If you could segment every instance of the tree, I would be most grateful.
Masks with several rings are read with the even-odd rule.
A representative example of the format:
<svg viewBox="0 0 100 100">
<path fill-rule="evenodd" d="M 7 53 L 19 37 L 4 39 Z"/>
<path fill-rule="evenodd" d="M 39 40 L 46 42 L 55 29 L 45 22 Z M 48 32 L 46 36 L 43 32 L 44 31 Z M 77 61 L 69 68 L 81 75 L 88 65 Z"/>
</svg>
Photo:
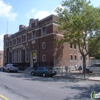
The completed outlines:
<svg viewBox="0 0 100 100">
<path fill-rule="evenodd" d="M 96 45 L 96 46 L 93 52 L 90 52 L 90 55 L 89 53 L 90 57 L 95 57 L 95 59 L 100 59 L 100 40 Z M 92 37 L 88 37 L 93 39 L 92 43 L 90 40 L 89 43 L 89 48 L 90 50 L 93 44 L 94 42 L 95 44 L 95 40 L 96 40 L 94 36 L 94 38 Z"/>
<path fill-rule="evenodd" d="M 64 0 L 66 1 L 62 1 L 62 7 L 58 7 L 56 10 L 58 18 L 59 26 L 59 31 L 62 31 L 63 29 L 64 34 L 64 38 L 60 40 L 62 41 L 59 42 L 68 42 L 73 44 L 78 45 L 79 51 L 81 53 L 83 60 L 83 69 L 84 77 L 85 79 L 86 63 L 86 57 L 89 53 L 93 52 L 96 46 L 100 40 L 100 30 L 99 32 L 100 28 L 100 8 L 98 7 L 94 7 L 92 6 L 90 1 L 82 0 Z M 88 50 L 88 43 L 91 43 L 89 42 L 93 43 L 92 45 Z M 88 37 L 93 37 L 96 36 L 96 37 L 94 42 L 94 38 L 90 38 Z"/>
</svg>

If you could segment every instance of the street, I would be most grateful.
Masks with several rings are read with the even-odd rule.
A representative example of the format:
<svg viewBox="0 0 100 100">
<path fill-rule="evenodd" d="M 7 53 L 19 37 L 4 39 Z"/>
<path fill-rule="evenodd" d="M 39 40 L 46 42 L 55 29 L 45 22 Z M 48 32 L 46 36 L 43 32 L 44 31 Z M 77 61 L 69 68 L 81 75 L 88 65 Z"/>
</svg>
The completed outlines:
<svg viewBox="0 0 100 100">
<path fill-rule="evenodd" d="M 100 86 L 99 81 L 93 81 L 83 80 L 76 79 L 58 78 L 52 77 L 54 78 L 52 78 L 32 76 L 28 74 L 20 73 L 14 73 L 0 72 L 0 100 L 81 100 L 91 100 L 90 95 L 92 91 L 100 92 Z"/>
</svg>

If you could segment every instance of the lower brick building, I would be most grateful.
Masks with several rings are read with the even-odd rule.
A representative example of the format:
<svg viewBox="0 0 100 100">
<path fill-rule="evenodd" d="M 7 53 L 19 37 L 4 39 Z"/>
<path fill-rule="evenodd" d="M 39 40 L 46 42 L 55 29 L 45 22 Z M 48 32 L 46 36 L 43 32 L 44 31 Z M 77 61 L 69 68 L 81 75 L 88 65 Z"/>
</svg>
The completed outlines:
<svg viewBox="0 0 100 100">
<path fill-rule="evenodd" d="M 62 66 L 74 64 L 79 60 L 80 60 L 80 54 L 77 46 L 67 43 L 57 45 L 55 41 L 58 39 L 64 38 L 63 37 L 63 33 L 60 33 L 58 30 L 58 26 L 59 26 L 57 21 L 57 17 L 55 15 L 51 15 L 41 20 L 35 19 L 30 19 L 29 22 L 29 26 L 26 27 L 25 25 L 19 25 L 19 31 L 13 34 L 5 34 L 4 37 L 4 64 L 9 63 L 14 63 L 18 64 L 20 70 L 23 70 L 27 68 L 27 67 L 40 66 L 54 67 L 55 66 Z"/>
<path fill-rule="evenodd" d="M 4 66 L 3 65 L 3 52 L 4 51 L 0 50 L 0 67 Z"/>
</svg>

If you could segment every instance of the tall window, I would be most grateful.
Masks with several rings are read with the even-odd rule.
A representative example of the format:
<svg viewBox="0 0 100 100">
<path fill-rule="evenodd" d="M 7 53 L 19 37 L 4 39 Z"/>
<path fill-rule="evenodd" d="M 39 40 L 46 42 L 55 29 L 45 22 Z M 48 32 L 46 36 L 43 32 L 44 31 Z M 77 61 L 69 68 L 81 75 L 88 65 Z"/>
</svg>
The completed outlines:
<svg viewBox="0 0 100 100">
<path fill-rule="evenodd" d="M 17 39 L 17 45 L 18 43 L 18 37 Z"/>
<path fill-rule="evenodd" d="M 26 61 L 29 61 L 29 49 L 27 47 L 26 52 Z"/>
<path fill-rule="evenodd" d="M 26 36 L 26 39 L 29 40 L 29 32 Z"/>
<path fill-rule="evenodd" d="M 75 54 L 74 59 L 77 60 L 77 56 Z"/>
<path fill-rule="evenodd" d="M 12 54 L 12 62 L 14 62 L 14 51 Z"/>
<path fill-rule="evenodd" d="M 23 61 L 23 50 L 21 50 L 21 61 Z"/>
<path fill-rule="evenodd" d="M 21 39 L 22 43 L 24 41 L 24 37 L 22 35 Z"/>
<path fill-rule="evenodd" d="M 46 27 L 43 27 L 42 30 L 42 36 L 45 36 L 46 34 Z"/>
<path fill-rule="evenodd" d="M 36 31 L 33 31 L 33 39 L 37 38 L 36 37 Z"/>
<path fill-rule="evenodd" d="M 17 52 L 17 63 L 18 61 L 18 50 Z"/>
<path fill-rule="evenodd" d="M 76 49 L 76 45 L 74 45 L 74 49 Z"/>
<path fill-rule="evenodd" d="M 73 55 L 70 55 L 70 60 L 73 60 Z"/>
<path fill-rule="evenodd" d="M 72 48 L 72 44 L 70 44 L 70 48 Z"/>
</svg>

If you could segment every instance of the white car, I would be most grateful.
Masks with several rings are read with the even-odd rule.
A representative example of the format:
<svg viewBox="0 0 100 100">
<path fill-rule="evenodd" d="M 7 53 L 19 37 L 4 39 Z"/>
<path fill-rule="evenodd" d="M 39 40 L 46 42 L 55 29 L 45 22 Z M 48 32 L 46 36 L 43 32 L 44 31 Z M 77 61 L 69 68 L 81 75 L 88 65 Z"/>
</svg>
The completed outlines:
<svg viewBox="0 0 100 100">
<path fill-rule="evenodd" d="M 100 63 L 96 63 L 98 64 L 93 64 L 86 69 L 87 72 L 100 72 Z"/>
<path fill-rule="evenodd" d="M 12 72 L 10 71 L 17 72 L 18 71 L 18 67 L 17 64 L 5 64 L 7 65 L 3 67 L 3 71 L 5 71 Z"/>
</svg>

